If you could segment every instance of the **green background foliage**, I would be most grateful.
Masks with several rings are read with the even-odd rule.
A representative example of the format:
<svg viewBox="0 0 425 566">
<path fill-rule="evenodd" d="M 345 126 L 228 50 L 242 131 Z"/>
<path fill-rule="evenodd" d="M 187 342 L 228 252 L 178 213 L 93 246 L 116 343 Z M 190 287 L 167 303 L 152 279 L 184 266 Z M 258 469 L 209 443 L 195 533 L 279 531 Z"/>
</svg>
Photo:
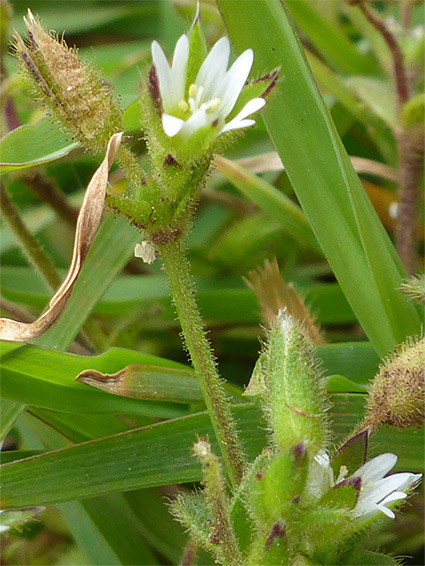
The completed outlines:
<svg viewBox="0 0 425 566">
<path fill-rule="evenodd" d="M 259 453 L 266 439 L 259 411 L 241 395 L 257 359 L 262 334 L 260 306 L 241 276 L 275 256 L 286 280 L 294 283 L 325 331 L 328 343 L 317 348 L 334 405 L 329 414 L 339 443 L 362 417 L 367 384 L 385 355 L 408 336 L 420 333 L 422 314 L 398 288 L 406 274 L 391 243 L 392 227 L 381 204 L 374 208 L 348 157 L 363 157 L 396 168 L 394 99 L 379 93 L 391 91 L 386 48 L 353 8 L 331 0 L 291 0 L 286 3 L 290 18 L 277 0 L 201 2 L 202 21 L 209 45 L 228 31 L 236 54 L 251 46 L 255 51 L 254 77 L 279 67 L 279 81 L 257 123 L 225 157 L 234 160 L 277 150 L 286 168 L 257 174 L 241 169 L 242 176 L 219 170 L 210 175 L 188 242 L 202 312 L 230 394 L 243 441 L 251 457 Z M 6 439 L 1 455 L 2 509 L 47 506 L 47 510 L 26 526 L 9 534 L 3 550 L 5 564 L 178 564 L 185 541 L 183 530 L 170 516 L 163 499 L 176 493 L 176 484 L 193 484 L 201 479 L 200 466 L 190 453 L 197 435 L 207 435 L 217 449 L 203 402 L 185 402 L 198 391 L 179 338 L 180 331 L 159 261 L 150 266 L 133 263 L 133 248 L 144 237 L 122 219 L 106 213 L 66 310 L 57 325 L 31 345 L 2 344 L 1 438 Z M 128 140 L 143 162 L 147 150 L 140 130 L 139 83 L 143 67 L 150 62 L 150 41 L 157 39 L 169 55 L 179 35 L 189 28 L 196 3 L 146 0 L 138 2 L 14 0 L 11 25 L 24 35 L 23 16 L 29 7 L 49 29 L 66 33 L 67 44 L 79 46 L 81 55 L 99 67 L 119 96 Z M 84 188 L 100 161 L 80 150 L 70 136 L 51 123 L 30 93 L 12 55 L 2 54 L 7 75 L 4 98 L 12 100 L 20 126 L 9 133 L 3 110 L 0 147 L 2 180 L 26 223 L 62 276 L 71 259 L 74 220 L 39 197 L 40 179 L 50 183 L 75 208 L 81 203 Z M 2 295 L 38 317 L 52 293 L 21 253 L 15 237 L 1 225 Z M 84 368 L 113 373 L 132 363 L 154 365 L 169 390 L 167 400 L 137 399 L 113 395 L 73 381 Z M 370 455 L 393 450 L 399 457 L 397 470 L 423 472 L 423 431 L 384 428 L 371 439 Z M 382 547 L 399 554 L 415 554 L 423 541 L 416 498 L 399 528 L 410 531 L 402 540 L 388 529 L 377 534 Z M 394 201 L 395 184 L 380 176 L 362 175 L 385 195 L 386 203 Z M 176 386 L 168 369 L 187 367 L 186 381 Z M 115 168 L 110 179 L 113 190 L 121 191 L 126 183 Z M 382 7 L 386 15 L 398 17 L 396 2 Z M 418 7 L 412 13 L 414 23 L 421 24 Z M 291 20 L 298 28 L 299 39 L 292 35 Z M 200 564 L 212 560 L 201 553 Z M 303 57 L 298 39 L 307 46 Z M 44 536 L 50 545 L 37 544 Z"/>
</svg>

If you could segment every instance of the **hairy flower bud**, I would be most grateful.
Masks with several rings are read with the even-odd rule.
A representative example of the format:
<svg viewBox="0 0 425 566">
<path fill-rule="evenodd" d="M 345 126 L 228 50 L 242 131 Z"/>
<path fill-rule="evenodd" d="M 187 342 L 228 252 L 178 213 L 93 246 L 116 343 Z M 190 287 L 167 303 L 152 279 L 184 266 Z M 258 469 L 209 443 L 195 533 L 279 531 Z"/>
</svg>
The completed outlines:
<svg viewBox="0 0 425 566">
<path fill-rule="evenodd" d="M 425 412 L 425 338 L 413 343 L 405 344 L 383 365 L 371 384 L 368 405 L 368 412 L 364 425 L 375 428 L 381 424 L 389 424 L 401 428 L 406 428 L 412 426 L 420 427 L 424 424 Z"/>
<path fill-rule="evenodd" d="M 111 87 L 91 68 L 80 60 L 75 49 L 69 49 L 65 42 L 45 30 L 29 11 L 25 21 L 31 43 L 27 46 L 15 30 L 17 56 L 21 59 L 23 67 L 38 95 L 49 109 L 51 113 L 66 129 L 71 131 L 83 146 L 92 152 L 103 152 L 112 134 L 122 131 L 122 113 L 112 96 Z"/>
</svg>

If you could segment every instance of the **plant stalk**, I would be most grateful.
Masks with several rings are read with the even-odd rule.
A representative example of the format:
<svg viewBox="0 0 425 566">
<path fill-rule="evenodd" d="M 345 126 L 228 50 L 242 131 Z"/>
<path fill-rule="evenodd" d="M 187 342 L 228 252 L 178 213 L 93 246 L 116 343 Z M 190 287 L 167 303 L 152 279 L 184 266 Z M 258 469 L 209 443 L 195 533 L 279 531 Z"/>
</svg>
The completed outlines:
<svg viewBox="0 0 425 566">
<path fill-rule="evenodd" d="M 210 343 L 203 327 L 203 322 L 195 298 L 195 292 L 189 264 L 181 241 L 176 241 L 157 245 L 158 250 L 162 256 L 164 267 L 167 275 L 172 296 L 181 325 L 185 342 L 193 365 L 202 390 L 204 398 L 221 451 L 226 471 L 234 487 L 239 485 L 243 475 L 244 467 L 244 459 L 242 446 L 237 433 L 235 421 L 231 413 L 230 403 L 224 391 L 223 382 L 218 373 L 216 364 Z"/>
<path fill-rule="evenodd" d="M 56 269 L 47 256 L 37 241 L 25 225 L 22 220 L 18 211 L 9 196 L 3 183 L 0 183 L 0 203 L 3 216 L 11 231 L 15 234 L 22 249 L 30 262 L 52 290 L 55 290 L 61 283 L 61 279 Z"/>
<path fill-rule="evenodd" d="M 367 2 L 360 2 L 359 6 L 365 17 L 376 29 L 380 33 L 387 44 L 391 54 L 393 66 L 393 73 L 396 87 L 397 107 L 400 125 L 397 135 L 399 186 L 398 191 L 399 203 L 396 221 L 395 237 L 397 250 L 405 267 L 409 274 L 415 273 L 417 266 L 417 215 L 419 200 L 419 189 L 423 168 L 423 136 L 419 135 L 402 125 L 401 120 L 403 108 L 410 98 L 408 72 L 403 53 L 396 36 L 392 32 L 384 20 L 380 18 L 372 7 Z M 403 26 L 405 31 L 410 20 L 413 2 L 406 0 L 402 4 Z"/>
</svg>

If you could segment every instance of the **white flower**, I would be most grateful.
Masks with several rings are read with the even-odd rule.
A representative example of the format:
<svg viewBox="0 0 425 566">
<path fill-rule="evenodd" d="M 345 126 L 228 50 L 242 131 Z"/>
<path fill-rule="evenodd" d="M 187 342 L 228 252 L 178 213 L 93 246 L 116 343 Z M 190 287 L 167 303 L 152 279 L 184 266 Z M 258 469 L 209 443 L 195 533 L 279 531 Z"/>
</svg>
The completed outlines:
<svg viewBox="0 0 425 566">
<path fill-rule="evenodd" d="M 164 53 L 158 42 L 154 41 L 152 45 L 152 57 L 158 79 L 163 111 L 162 122 L 164 131 L 170 138 L 179 134 L 187 138 L 204 126 L 213 125 L 217 127 L 217 135 L 235 129 L 243 128 L 253 125 L 256 121 L 246 118 L 263 107 L 266 101 L 262 98 L 252 98 L 233 119 L 226 123 L 226 119 L 232 111 L 249 75 L 253 61 L 253 51 L 249 49 L 242 53 L 229 69 L 230 44 L 226 36 L 218 40 L 200 67 L 194 83 L 186 86 L 189 52 L 189 38 L 182 34 L 176 45 L 171 66 L 169 65 Z"/>
<path fill-rule="evenodd" d="M 407 492 L 418 483 L 421 478 L 421 474 L 405 473 L 399 473 L 384 477 L 394 467 L 397 461 L 397 455 L 390 453 L 385 453 L 374 458 L 366 463 L 347 479 L 361 478 L 361 485 L 358 499 L 352 513 L 355 518 L 368 516 L 369 517 L 381 511 L 390 518 L 395 518 L 394 512 L 387 506 L 407 497 Z M 334 472 L 330 464 L 329 456 L 323 451 L 315 455 L 310 485 L 310 492 L 312 496 L 319 498 L 341 482 L 347 474 L 347 469 L 343 465 L 335 482 Z"/>
<path fill-rule="evenodd" d="M 354 473 L 352 477 L 360 477 L 362 481 L 359 498 L 353 513 L 357 517 L 374 514 L 380 511 L 391 518 L 395 517 L 394 512 L 387 507 L 392 503 L 403 499 L 407 497 L 407 492 L 421 480 L 421 474 L 405 473 L 399 473 L 384 477 L 395 465 L 397 461 L 397 455 L 390 453 L 385 453 L 374 458 L 362 466 Z"/>
</svg>

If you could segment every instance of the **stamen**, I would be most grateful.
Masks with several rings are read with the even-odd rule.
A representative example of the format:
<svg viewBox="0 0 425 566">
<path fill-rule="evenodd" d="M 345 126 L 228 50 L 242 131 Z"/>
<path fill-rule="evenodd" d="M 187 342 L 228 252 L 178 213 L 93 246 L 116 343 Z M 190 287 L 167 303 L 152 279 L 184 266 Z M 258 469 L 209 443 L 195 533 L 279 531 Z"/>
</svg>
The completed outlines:
<svg viewBox="0 0 425 566">
<path fill-rule="evenodd" d="M 194 98 L 196 97 L 198 90 L 198 86 L 195 84 L 191 84 L 189 88 L 189 97 Z"/>
<path fill-rule="evenodd" d="M 221 103 L 221 99 L 219 98 L 214 98 L 210 101 L 209 102 L 209 109 L 212 110 L 216 110 L 219 106 Z"/>
<path fill-rule="evenodd" d="M 221 102 L 222 101 L 218 98 L 215 98 L 211 100 L 202 104 L 200 107 L 200 109 L 206 111 L 206 112 L 215 110 L 216 109 L 217 109 Z"/>
<path fill-rule="evenodd" d="M 189 105 L 185 100 L 181 100 L 178 104 L 178 108 L 185 112 L 186 111 L 189 109 Z"/>
<path fill-rule="evenodd" d="M 195 100 L 193 98 L 189 98 L 189 103 L 190 109 L 193 115 L 194 112 L 195 114 L 196 108 L 197 110 Z"/>
</svg>

